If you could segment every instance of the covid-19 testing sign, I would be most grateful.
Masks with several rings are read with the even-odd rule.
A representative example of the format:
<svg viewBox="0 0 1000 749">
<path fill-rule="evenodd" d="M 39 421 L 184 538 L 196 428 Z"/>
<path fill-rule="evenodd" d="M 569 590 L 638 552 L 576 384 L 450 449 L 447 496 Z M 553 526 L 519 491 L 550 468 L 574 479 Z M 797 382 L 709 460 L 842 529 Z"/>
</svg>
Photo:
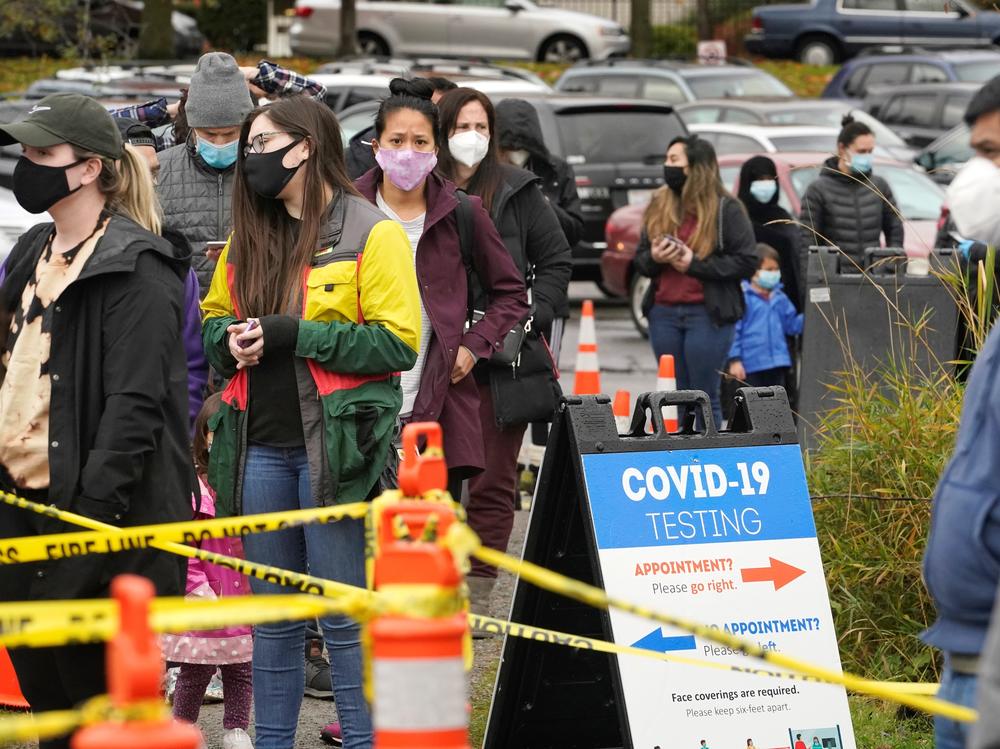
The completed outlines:
<svg viewBox="0 0 1000 749">
<path fill-rule="evenodd" d="M 582 455 L 582 463 L 602 579 L 609 594 L 703 623 L 757 643 L 760 647 L 837 670 L 841 668 L 825 578 L 798 445 L 642 452 Z M 845 690 L 836 686 L 766 676 L 774 668 L 719 645 L 612 610 L 611 623 L 615 642 L 713 664 L 706 666 L 621 656 L 618 661 L 633 749 L 743 749 L 856 748 Z"/>
</svg>

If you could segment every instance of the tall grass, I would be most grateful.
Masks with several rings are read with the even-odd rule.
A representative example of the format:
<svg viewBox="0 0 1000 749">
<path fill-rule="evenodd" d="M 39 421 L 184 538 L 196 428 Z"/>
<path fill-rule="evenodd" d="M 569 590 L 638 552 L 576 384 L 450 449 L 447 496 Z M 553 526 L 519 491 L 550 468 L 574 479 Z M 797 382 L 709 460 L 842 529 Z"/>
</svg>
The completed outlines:
<svg viewBox="0 0 1000 749">
<path fill-rule="evenodd" d="M 862 367 L 849 348 L 849 331 L 839 331 L 845 369 L 833 375 L 830 388 L 835 407 L 822 418 L 817 434 L 817 449 L 809 456 L 808 473 L 844 668 L 876 679 L 931 681 L 939 677 L 936 655 L 917 638 L 936 616 L 922 581 L 921 563 L 930 521 L 930 498 L 953 447 L 965 389 L 955 374 L 959 362 L 936 359 L 928 344 L 931 316 L 910 317 L 885 295 L 886 311 L 900 335 L 893 334 L 884 357 L 874 366 Z M 981 347 L 989 330 L 994 289 L 993 250 L 975 274 L 975 290 L 957 265 L 936 273 L 952 294 L 967 334 L 967 348 L 973 353 Z"/>
</svg>

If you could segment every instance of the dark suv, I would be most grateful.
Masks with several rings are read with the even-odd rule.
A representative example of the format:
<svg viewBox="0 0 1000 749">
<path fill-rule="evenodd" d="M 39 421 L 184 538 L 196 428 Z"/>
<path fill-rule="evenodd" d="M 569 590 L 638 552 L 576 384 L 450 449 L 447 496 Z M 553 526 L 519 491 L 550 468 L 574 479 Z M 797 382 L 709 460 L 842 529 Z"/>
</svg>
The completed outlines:
<svg viewBox="0 0 1000 749">
<path fill-rule="evenodd" d="M 522 98 L 531 103 L 538 112 L 546 144 L 552 153 L 567 160 L 575 169 L 577 188 L 581 199 L 584 221 L 583 238 L 573 250 L 573 280 L 600 281 L 600 257 L 606 246 L 605 223 L 613 211 L 625 205 L 647 202 L 652 192 L 663 184 L 662 167 L 668 145 L 673 138 L 687 134 L 686 128 L 671 106 L 654 102 L 618 99 L 549 95 Z"/>
<path fill-rule="evenodd" d="M 852 57 L 867 47 L 886 44 L 968 48 L 977 45 L 991 45 L 1000 40 L 1000 13 L 982 9 L 964 0 L 815 0 L 810 4 L 766 5 L 753 8 L 750 33 L 744 41 L 747 52 L 775 58 L 795 58 L 805 63 L 829 65 Z"/>
<path fill-rule="evenodd" d="M 910 84 L 935 84 L 953 82 L 984 83 L 1000 73 L 1000 50 L 968 50 L 962 51 L 882 54 L 865 54 L 844 64 L 831 80 L 822 93 L 822 99 L 840 99 L 856 102 L 863 100 L 872 88 Z"/>
</svg>

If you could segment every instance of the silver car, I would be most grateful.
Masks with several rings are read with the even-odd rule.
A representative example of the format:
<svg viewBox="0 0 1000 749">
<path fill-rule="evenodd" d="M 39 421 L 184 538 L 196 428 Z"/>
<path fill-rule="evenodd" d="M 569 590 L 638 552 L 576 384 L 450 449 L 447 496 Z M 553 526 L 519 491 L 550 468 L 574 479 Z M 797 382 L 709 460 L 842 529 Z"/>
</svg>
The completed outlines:
<svg viewBox="0 0 1000 749">
<path fill-rule="evenodd" d="M 360 0 L 357 4 L 357 27 L 361 53 L 369 55 L 432 55 L 567 62 L 583 59 L 605 59 L 626 54 L 630 48 L 630 38 L 620 25 L 604 18 L 566 10 L 539 7 L 529 0 L 455 0 L 451 2 L 427 2 L 387 0 Z M 326 56 L 334 54 L 338 40 L 340 0 L 297 0 L 294 21 L 290 29 L 292 51 L 296 54 Z"/>
</svg>

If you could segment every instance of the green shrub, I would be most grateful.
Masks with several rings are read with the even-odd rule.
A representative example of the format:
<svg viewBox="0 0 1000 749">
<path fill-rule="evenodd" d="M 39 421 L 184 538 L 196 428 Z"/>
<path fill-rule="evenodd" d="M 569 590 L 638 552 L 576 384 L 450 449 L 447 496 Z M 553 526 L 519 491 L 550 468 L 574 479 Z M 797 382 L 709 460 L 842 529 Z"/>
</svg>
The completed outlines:
<svg viewBox="0 0 1000 749">
<path fill-rule="evenodd" d="M 672 26 L 654 26 L 652 30 L 651 53 L 652 58 L 689 58 L 695 55 L 697 46 L 697 35 L 693 26 L 679 25 Z"/>
<path fill-rule="evenodd" d="M 265 43 L 267 33 L 267 0 L 206 0 L 195 13 L 199 28 L 213 48 L 233 53 L 252 51 L 256 45 Z"/>
<path fill-rule="evenodd" d="M 912 681 L 934 681 L 939 675 L 934 651 L 920 643 L 918 635 L 935 620 L 935 611 L 921 579 L 921 564 L 930 521 L 930 498 L 953 447 L 965 387 L 954 375 L 954 362 L 941 362 L 924 372 L 918 362 L 927 360 L 926 335 L 931 319 L 908 319 L 887 298 L 885 314 L 892 316 L 905 343 L 893 357 L 871 371 L 863 371 L 847 352 L 847 370 L 836 374 L 831 388 L 837 405 L 823 420 L 818 432 L 818 447 L 809 458 L 808 475 L 844 668 L 871 678 Z M 952 289 L 962 317 L 971 331 L 971 348 L 979 350 L 988 328 L 989 305 L 970 300 L 962 275 L 956 271 L 941 276 Z M 992 292 L 992 273 L 980 269 L 980 287 Z"/>
</svg>

